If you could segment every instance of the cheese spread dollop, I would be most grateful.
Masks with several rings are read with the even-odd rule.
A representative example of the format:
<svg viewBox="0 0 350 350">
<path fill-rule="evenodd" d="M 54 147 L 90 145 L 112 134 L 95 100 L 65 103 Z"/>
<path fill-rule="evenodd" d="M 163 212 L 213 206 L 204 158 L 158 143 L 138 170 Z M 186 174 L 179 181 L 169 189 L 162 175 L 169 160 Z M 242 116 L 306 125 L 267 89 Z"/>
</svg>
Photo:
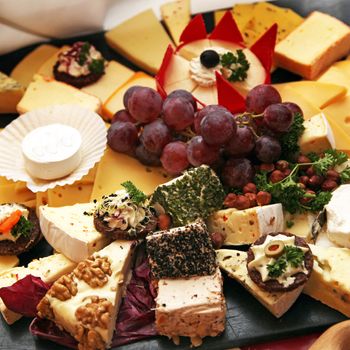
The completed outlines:
<svg viewBox="0 0 350 350">
<path fill-rule="evenodd" d="M 26 208 L 18 204 L 14 203 L 10 203 L 6 204 L 0 205 L 0 224 L 4 222 L 7 218 L 9 218 L 12 213 L 18 210 L 21 211 L 23 217 L 26 219 L 28 218 L 29 212 Z M 16 237 L 11 234 L 11 230 L 0 234 L 0 241 L 4 240 L 8 240 L 15 241 L 20 237 L 16 235 Z"/>
</svg>

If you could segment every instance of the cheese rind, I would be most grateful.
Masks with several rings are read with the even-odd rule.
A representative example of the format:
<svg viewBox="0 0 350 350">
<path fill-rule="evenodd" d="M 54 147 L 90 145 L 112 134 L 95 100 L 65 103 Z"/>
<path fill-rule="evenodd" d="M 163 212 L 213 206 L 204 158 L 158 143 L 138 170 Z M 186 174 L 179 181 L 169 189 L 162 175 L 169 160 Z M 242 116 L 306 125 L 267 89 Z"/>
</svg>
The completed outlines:
<svg viewBox="0 0 350 350">
<path fill-rule="evenodd" d="M 16 107 L 18 103 L 22 97 L 24 93 L 24 89 L 22 85 L 14 79 L 1 72 L 0 73 L 0 113 L 16 113 Z"/>
<path fill-rule="evenodd" d="M 50 245 L 57 251 L 62 253 L 70 259 L 77 262 L 84 260 L 96 251 L 100 250 L 109 243 L 109 239 L 95 229 L 93 221 L 93 216 L 89 215 L 95 207 L 95 203 L 86 203 L 82 204 L 76 204 L 71 206 L 59 207 L 55 208 L 46 206 L 39 207 L 40 226 L 43 234 Z"/>
<path fill-rule="evenodd" d="M 347 54 L 349 50 L 350 42 L 350 30 L 348 26 L 337 19 L 327 14 L 315 11 L 298 27 L 276 46 L 275 55 L 277 64 L 282 67 L 311 80 L 315 78 L 334 62 Z M 318 39 L 322 36 L 322 40 Z"/>
<path fill-rule="evenodd" d="M 303 288 L 303 285 L 289 292 L 269 292 L 258 287 L 251 279 L 248 273 L 246 265 L 247 257 L 247 253 L 242 251 L 221 249 L 217 251 L 217 260 L 220 268 L 227 272 L 229 276 L 237 281 L 245 288 L 265 307 L 276 317 L 278 318 L 288 311 L 301 293 Z"/>
<path fill-rule="evenodd" d="M 225 237 L 224 245 L 237 245 L 250 244 L 256 241 L 261 236 L 273 232 L 283 231 L 284 227 L 283 209 L 281 203 L 251 208 L 243 210 L 238 210 L 233 208 L 221 210 L 216 212 L 208 218 L 207 223 L 209 231 L 222 233 Z"/>
</svg>

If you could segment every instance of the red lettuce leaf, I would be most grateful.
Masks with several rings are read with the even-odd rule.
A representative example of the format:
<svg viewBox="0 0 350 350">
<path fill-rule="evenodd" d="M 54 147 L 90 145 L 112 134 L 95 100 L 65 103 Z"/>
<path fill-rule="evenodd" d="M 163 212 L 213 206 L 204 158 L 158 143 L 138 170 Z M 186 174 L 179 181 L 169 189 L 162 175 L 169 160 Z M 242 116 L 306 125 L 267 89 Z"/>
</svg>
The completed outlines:
<svg viewBox="0 0 350 350">
<path fill-rule="evenodd" d="M 41 278 L 30 275 L 29 275 L 15 282 L 12 286 L 0 288 L 0 297 L 8 309 L 24 316 L 31 317 L 35 317 L 37 313 L 37 309 L 36 308 L 41 299 L 44 297 L 50 286 L 41 280 Z"/>
<path fill-rule="evenodd" d="M 154 310 L 155 304 L 155 291 L 151 283 L 150 274 L 150 269 L 146 258 L 134 269 L 131 280 L 126 291 L 126 295 L 121 304 L 116 325 L 114 336 L 112 342 L 112 347 L 122 345 L 157 335 L 155 327 L 155 314 Z M 67 347 L 77 349 L 77 342 L 66 332 L 60 330 L 52 321 L 35 318 L 30 326 L 30 332 L 34 335 L 38 336 L 44 339 L 50 340 Z"/>
</svg>

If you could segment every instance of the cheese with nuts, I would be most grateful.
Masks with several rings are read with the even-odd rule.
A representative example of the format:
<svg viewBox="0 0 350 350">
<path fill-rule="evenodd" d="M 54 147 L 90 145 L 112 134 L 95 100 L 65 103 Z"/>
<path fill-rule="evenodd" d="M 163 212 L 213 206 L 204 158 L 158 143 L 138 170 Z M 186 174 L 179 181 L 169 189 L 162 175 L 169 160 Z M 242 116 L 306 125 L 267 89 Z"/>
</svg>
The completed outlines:
<svg viewBox="0 0 350 350">
<path fill-rule="evenodd" d="M 45 296 L 38 305 L 38 313 L 39 317 L 50 319 L 72 335 L 79 342 L 79 349 L 105 349 L 110 347 L 119 307 L 126 284 L 127 276 L 130 271 L 134 248 L 136 245 L 134 241 L 115 241 L 100 251 L 95 253 L 89 258 L 79 263 L 72 273 L 63 276 L 55 282 Z"/>
<path fill-rule="evenodd" d="M 238 210 L 234 208 L 219 210 L 209 217 L 207 221 L 209 232 L 218 232 L 224 235 L 225 237 L 224 245 L 237 245 L 250 244 L 256 241 L 261 236 L 268 233 L 273 232 L 283 231 L 284 225 L 284 220 L 282 206 L 280 203 L 263 206 L 259 206 L 243 210 Z"/>
<path fill-rule="evenodd" d="M 70 272 L 75 268 L 76 264 L 61 254 L 53 254 L 53 255 L 38 259 L 36 259 L 29 263 L 27 267 L 18 267 L 12 268 L 0 274 L 0 288 L 10 286 L 28 275 L 39 277 L 46 283 L 52 283 L 57 280 L 61 276 Z M 23 316 L 16 313 L 7 308 L 0 298 L 0 311 L 8 324 L 12 324 Z"/>
<path fill-rule="evenodd" d="M 110 242 L 107 237 L 95 229 L 91 213 L 95 206 L 94 203 L 82 203 L 69 206 L 53 208 L 55 207 L 41 206 L 39 209 L 39 216 L 41 231 L 50 245 L 57 251 L 62 253 L 70 259 L 76 262 L 79 262 L 87 258 L 93 253 L 105 247 Z"/>
<path fill-rule="evenodd" d="M 349 276 L 350 254 L 350 249 L 344 248 L 329 247 L 327 248 L 319 246 L 309 245 L 314 257 L 314 266 L 310 277 L 304 288 L 303 292 L 315 299 L 320 301 L 325 304 L 349 317 L 350 317 L 350 280 Z"/>
<path fill-rule="evenodd" d="M 221 249 L 217 251 L 217 260 L 220 268 L 227 272 L 230 277 L 234 279 L 242 285 L 265 307 L 275 316 L 278 318 L 288 311 L 300 294 L 303 288 L 303 285 L 291 291 L 285 292 L 269 292 L 262 289 L 252 281 L 248 273 L 246 264 L 247 258 L 247 253 L 245 252 L 234 250 Z"/>
</svg>

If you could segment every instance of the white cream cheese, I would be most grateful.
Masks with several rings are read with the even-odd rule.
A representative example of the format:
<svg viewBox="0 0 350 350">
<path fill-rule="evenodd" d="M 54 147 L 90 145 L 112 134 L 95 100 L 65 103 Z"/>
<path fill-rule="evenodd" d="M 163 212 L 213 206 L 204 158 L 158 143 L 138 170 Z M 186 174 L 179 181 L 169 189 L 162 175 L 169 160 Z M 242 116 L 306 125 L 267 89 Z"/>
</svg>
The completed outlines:
<svg viewBox="0 0 350 350">
<path fill-rule="evenodd" d="M 27 209 L 22 206 L 15 203 L 10 203 L 12 204 L 4 204 L 0 206 L 0 224 L 5 220 L 14 212 L 17 210 L 21 211 L 22 215 L 23 216 L 27 219 L 29 213 Z M 9 231 L 0 234 L 0 241 L 5 240 L 7 240 L 16 241 L 18 237 L 14 237 L 11 233 L 11 231 Z"/>
<path fill-rule="evenodd" d="M 67 125 L 57 123 L 37 128 L 26 135 L 22 142 L 22 151 L 25 161 L 25 165 L 28 172 L 31 176 L 47 180 L 57 179 L 68 175 L 76 169 L 80 163 L 81 159 L 81 151 L 82 139 L 79 131 L 74 128 Z"/>
</svg>

